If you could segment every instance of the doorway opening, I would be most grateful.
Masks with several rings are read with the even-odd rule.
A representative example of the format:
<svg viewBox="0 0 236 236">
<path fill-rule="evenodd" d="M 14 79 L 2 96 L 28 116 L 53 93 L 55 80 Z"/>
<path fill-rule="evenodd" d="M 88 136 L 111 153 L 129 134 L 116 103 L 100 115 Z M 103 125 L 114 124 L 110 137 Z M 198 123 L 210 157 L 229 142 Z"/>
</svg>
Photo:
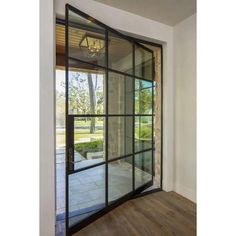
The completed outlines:
<svg viewBox="0 0 236 236">
<path fill-rule="evenodd" d="M 161 111 L 162 107 L 161 70 L 161 46 L 148 44 L 126 36 L 110 28 L 72 7 L 67 4 L 67 21 L 57 20 L 56 29 L 56 146 L 57 206 L 57 235 L 69 235 L 118 204 L 146 190 L 155 189 L 161 189 L 161 166 L 162 124 Z"/>
</svg>

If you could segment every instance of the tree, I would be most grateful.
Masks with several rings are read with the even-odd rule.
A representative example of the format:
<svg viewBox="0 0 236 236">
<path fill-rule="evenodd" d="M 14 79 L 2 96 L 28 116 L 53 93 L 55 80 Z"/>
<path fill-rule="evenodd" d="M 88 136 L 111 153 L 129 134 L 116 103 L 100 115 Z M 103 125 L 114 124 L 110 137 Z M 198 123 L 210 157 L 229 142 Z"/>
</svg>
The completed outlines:
<svg viewBox="0 0 236 236">
<path fill-rule="evenodd" d="M 90 109 L 90 105 L 89 96 L 87 89 L 87 80 L 81 77 L 79 72 L 72 72 L 70 76 L 69 83 L 69 109 L 70 113 L 77 114 L 85 114 L 89 113 Z"/>
<path fill-rule="evenodd" d="M 144 89 L 140 90 L 140 105 L 141 113 L 145 114 L 149 114 L 151 112 L 152 104 L 152 90 L 149 88 L 142 88 Z"/>
<path fill-rule="evenodd" d="M 89 96 L 90 100 L 90 112 L 91 114 L 95 114 L 96 112 L 96 101 L 95 90 L 95 86 L 94 86 L 91 73 L 88 73 L 87 77 L 88 79 Z M 90 133 L 94 133 L 95 131 L 95 117 L 91 117 L 90 132 Z M 97 81 L 97 78 L 96 79 Z"/>
<path fill-rule="evenodd" d="M 65 126 L 65 94 L 62 92 L 56 91 L 56 122 L 57 126 L 63 126 L 61 127 Z"/>
<path fill-rule="evenodd" d="M 70 113 L 75 114 L 103 114 L 103 105 L 104 101 L 103 88 L 103 78 L 98 76 L 97 74 L 90 73 L 74 72 L 70 72 L 69 83 L 69 109 Z M 90 133 L 95 133 L 95 117 L 91 117 L 90 120 L 91 120 L 90 129 Z M 65 83 L 64 86 L 65 88 Z"/>
<path fill-rule="evenodd" d="M 152 110 L 152 90 L 150 87 L 144 86 L 142 82 L 140 81 L 136 83 L 135 100 L 135 111 L 140 114 L 150 114 Z"/>
</svg>

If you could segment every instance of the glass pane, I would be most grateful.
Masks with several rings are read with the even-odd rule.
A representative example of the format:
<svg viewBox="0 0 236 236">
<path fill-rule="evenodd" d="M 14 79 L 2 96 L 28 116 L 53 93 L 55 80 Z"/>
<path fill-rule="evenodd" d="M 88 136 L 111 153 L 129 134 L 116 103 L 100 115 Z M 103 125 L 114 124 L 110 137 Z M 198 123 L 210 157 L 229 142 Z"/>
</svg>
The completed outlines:
<svg viewBox="0 0 236 236">
<path fill-rule="evenodd" d="M 104 114 L 104 110 L 105 86 L 105 71 L 97 68 L 93 68 L 83 63 L 78 63 L 74 61 L 74 65 L 71 60 L 70 60 L 71 67 L 69 73 L 68 89 L 69 97 L 69 114 Z"/>
<path fill-rule="evenodd" d="M 64 213 L 65 209 L 65 186 L 65 180 L 64 182 L 65 176 L 65 85 L 64 87 L 65 81 L 65 71 L 61 69 L 56 69 L 56 157 L 57 189 L 57 214 L 59 214 Z"/>
<path fill-rule="evenodd" d="M 124 116 L 122 117 L 109 117 L 108 120 L 108 159 L 112 159 L 113 158 L 122 156 L 127 155 L 132 153 L 132 149 L 133 131 L 133 117 Z"/>
<path fill-rule="evenodd" d="M 141 47 L 136 45 L 135 48 L 135 75 L 149 80 L 153 80 L 153 70 L 152 57 L 152 53 L 149 51 Z"/>
<path fill-rule="evenodd" d="M 135 152 L 137 152 L 151 148 L 152 148 L 152 117 L 150 116 L 137 116 L 139 117 L 135 117 Z"/>
<path fill-rule="evenodd" d="M 135 155 L 135 188 L 137 188 L 150 181 L 151 179 L 152 181 L 152 151 L 148 151 L 146 152 L 140 153 Z"/>
<path fill-rule="evenodd" d="M 75 118 L 74 121 L 74 162 L 75 162 L 74 166 L 74 170 L 95 164 L 104 161 L 105 157 L 104 156 L 105 144 L 104 139 L 105 141 L 105 119 L 102 117 L 86 117 L 82 118 Z"/>
<path fill-rule="evenodd" d="M 109 95 L 108 102 L 109 110 L 109 114 L 132 114 L 133 112 L 133 78 L 131 77 L 111 72 L 109 72 L 108 79 L 108 84 L 109 92 L 108 97 Z"/>
<path fill-rule="evenodd" d="M 108 164 L 108 194 L 109 202 L 111 202 L 119 198 L 132 191 L 132 156 L 126 158 L 115 161 Z"/>
<path fill-rule="evenodd" d="M 105 66 L 105 31 L 103 28 L 92 22 L 92 19 L 88 20 L 70 11 L 69 12 L 69 22 L 68 20 L 69 26 L 69 57 L 75 58 L 84 61 L 98 65 Z"/>
<path fill-rule="evenodd" d="M 71 226 L 75 224 L 89 216 L 105 206 L 105 164 L 100 166 L 96 167 L 69 175 L 69 200 L 68 198 L 69 204 L 69 225 Z"/>
<path fill-rule="evenodd" d="M 56 68 L 56 75 L 55 79 L 56 89 L 56 142 L 56 233 L 62 236 L 66 234 L 63 234 L 65 226 L 65 167 L 66 169 L 65 162 L 65 85 L 65 73 L 64 68 Z"/>
<path fill-rule="evenodd" d="M 152 82 L 145 81 L 143 80 L 135 79 L 135 114 L 152 114 Z"/>
<path fill-rule="evenodd" d="M 118 35 L 109 32 L 108 47 L 109 68 L 110 68 L 123 72 L 130 74 L 133 74 L 133 46 L 131 42 L 122 38 L 121 39 Z"/>
</svg>

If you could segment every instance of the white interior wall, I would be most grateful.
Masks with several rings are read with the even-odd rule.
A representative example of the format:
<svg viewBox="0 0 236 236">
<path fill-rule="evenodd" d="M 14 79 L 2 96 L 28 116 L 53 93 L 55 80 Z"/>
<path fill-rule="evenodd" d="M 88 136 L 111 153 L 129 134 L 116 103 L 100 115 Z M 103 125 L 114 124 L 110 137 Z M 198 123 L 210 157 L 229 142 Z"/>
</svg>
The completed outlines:
<svg viewBox="0 0 236 236">
<path fill-rule="evenodd" d="M 55 32 L 54 1 L 42 0 L 40 2 L 40 236 L 55 236 L 55 169 L 54 154 L 55 150 L 54 121 L 54 81 L 55 49 L 55 43 L 54 38 Z"/>
<path fill-rule="evenodd" d="M 177 24 L 174 28 L 174 42 L 175 54 L 174 58 L 175 66 L 175 140 L 175 191 L 180 194 L 196 202 L 196 15 L 194 15 Z"/>
</svg>

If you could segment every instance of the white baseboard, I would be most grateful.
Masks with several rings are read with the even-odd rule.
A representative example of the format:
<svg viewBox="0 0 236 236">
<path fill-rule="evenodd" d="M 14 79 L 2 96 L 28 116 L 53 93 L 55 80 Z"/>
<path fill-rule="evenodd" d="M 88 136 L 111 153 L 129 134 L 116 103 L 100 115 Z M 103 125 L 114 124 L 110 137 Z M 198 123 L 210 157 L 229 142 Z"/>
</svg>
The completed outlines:
<svg viewBox="0 0 236 236">
<path fill-rule="evenodd" d="M 184 186 L 182 186 L 178 184 L 176 184 L 175 187 L 175 192 L 194 202 L 196 203 L 196 190 L 194 189 L 187 188 Z"/>
</svg>

